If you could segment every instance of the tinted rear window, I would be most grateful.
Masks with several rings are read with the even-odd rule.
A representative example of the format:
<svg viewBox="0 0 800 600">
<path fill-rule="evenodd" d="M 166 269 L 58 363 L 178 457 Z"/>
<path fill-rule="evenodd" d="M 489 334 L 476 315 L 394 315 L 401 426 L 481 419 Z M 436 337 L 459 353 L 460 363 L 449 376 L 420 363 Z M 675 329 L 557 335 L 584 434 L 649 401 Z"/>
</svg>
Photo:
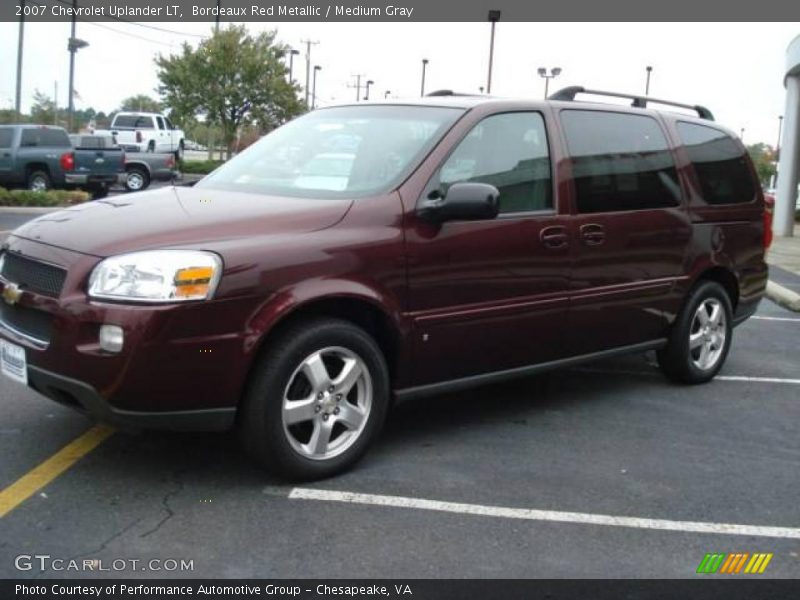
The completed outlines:
<svg viewBox="0 0 800 600">
<path fill-rule="evenodd" d="M 20 145 L 23 147 L 71 147 L 71 143 L 67 134 L 64 130 L 52 128 L 27 128 L 22 131 Z"/>
<path fill-rule="evenodd" d="M 726 204 L 745 203 L 755 200 L 756 189 L 744 151 L 727 133 L 714 128 L 680 121 L 677 126 L 679 134 L 697 175 L 703 198 L 708 204 Z"/>
<path fill-rule="evenodd" d="M 570 154 L 577 197 L 577 208 L 580 213 L 592 213 L 639 210 L 679 206 L 681 197 L 676 168 L 664 134 L 655 119 L 640 115 L 595 111 L 564 110 L 561 116 Z"/>
<path fill-rule="evenodd" d="M 140 128 L 138 129 L 154 128 L 152 117 L 147 116 L 129 115 L 119 115 L 114 119 L 112 127 L 131 128 Z"/>
<path fill-rule="evenodd" d="M 10 148 L 11 146 L 13 135 L 13 129 L 9 128 L 0 128 L 0 148 Z"/>
</svg>

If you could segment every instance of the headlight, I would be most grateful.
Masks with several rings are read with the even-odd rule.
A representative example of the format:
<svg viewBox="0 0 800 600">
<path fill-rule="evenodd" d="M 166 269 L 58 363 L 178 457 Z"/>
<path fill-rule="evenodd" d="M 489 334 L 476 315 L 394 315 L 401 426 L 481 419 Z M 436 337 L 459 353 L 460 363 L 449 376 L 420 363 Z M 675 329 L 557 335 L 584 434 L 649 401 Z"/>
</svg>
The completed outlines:
<svg viewBox="0 0 800 600">
<path fill-rule="evenodd" d="M 89 296 L 93 298 L 117 300 L 130 300 L 144 302 L 170 302 L 208 299 L 212 297 L 222 272 L 222 261 L 216 254 L 202 251 L 174 250 L 159 250 L 133 253 L 107 258 L 96 266 L 89 279 Z"/>
</svg>

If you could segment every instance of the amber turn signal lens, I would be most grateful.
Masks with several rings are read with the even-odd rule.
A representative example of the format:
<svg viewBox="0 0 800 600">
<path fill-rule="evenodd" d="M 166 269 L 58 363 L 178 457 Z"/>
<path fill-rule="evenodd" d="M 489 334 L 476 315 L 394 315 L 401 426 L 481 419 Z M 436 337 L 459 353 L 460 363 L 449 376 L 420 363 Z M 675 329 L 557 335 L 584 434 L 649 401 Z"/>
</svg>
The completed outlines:
<svg viewBox="0 0 800 600">
<path fill-rule="evenodd" d="M 212 267 L 192 267 L 178 270 L 175 276 L 175 296 L 178 298 L 202 298 L 207 296 L 210 284 L 214 271 Z"/>
</svg>

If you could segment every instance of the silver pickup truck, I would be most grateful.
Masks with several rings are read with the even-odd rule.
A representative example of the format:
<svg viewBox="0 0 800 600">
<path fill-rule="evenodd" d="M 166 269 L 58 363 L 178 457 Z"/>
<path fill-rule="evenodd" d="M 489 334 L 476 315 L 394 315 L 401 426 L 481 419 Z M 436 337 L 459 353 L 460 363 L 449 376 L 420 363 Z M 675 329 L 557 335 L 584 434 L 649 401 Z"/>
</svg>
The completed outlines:
<svg viewBox="0 0 800 600">
<path fill-rule="evenodd" d="M 152 181 L 173 181 L 181 178 L 181 174 L 177 167 L 175 156 L 171 153 L 125 152 L 125 173 L 123 184 L 127 191 L 141 191 L 147 188 Z M 85 134 L 70 135 L 74 148 L 79 149 L 89 149 L 118 147 L 115 140 L 111 135 Z"/>
</svg>

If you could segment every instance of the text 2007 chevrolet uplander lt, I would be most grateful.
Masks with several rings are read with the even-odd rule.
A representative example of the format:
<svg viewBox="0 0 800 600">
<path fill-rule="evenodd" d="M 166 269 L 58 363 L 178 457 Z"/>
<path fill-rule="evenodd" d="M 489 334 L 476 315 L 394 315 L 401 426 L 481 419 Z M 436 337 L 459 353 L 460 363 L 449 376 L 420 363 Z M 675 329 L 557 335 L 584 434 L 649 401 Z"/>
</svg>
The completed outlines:
<svg viewBox="0 0 800 600">
<path fill-rule="evenodd" d="M 81 205 L 37 218 L 16 230 L 2 246 L 0 321 L 3 372 L 57 401 L 112 424 L 197 430 L 237 428 L 250 452 L 272 470 L 295 480 L 329 476 L 353 464 L 376 438 L 393 399 L 434 394 L 606 356 L 655 349 L 663 371 L 673 380 L 697 384 L 713 378 L 727 357 L 734 326 L 753 314 L 766 286 L 765 248 L 768 236 L 763 199 L 754 171 L 741 142 L 714 122 L 707 108 L 692 106 L 698 117 L 646 109 L 649 100 L 634 97 L 632 107 L 574 101 L 583 88 L 566 88 L 544 103 L 441 94 L 408 103 L 352 105 L 316 110 L 281 127 L 193 186 L 168 188 Z"/>
</svg>

